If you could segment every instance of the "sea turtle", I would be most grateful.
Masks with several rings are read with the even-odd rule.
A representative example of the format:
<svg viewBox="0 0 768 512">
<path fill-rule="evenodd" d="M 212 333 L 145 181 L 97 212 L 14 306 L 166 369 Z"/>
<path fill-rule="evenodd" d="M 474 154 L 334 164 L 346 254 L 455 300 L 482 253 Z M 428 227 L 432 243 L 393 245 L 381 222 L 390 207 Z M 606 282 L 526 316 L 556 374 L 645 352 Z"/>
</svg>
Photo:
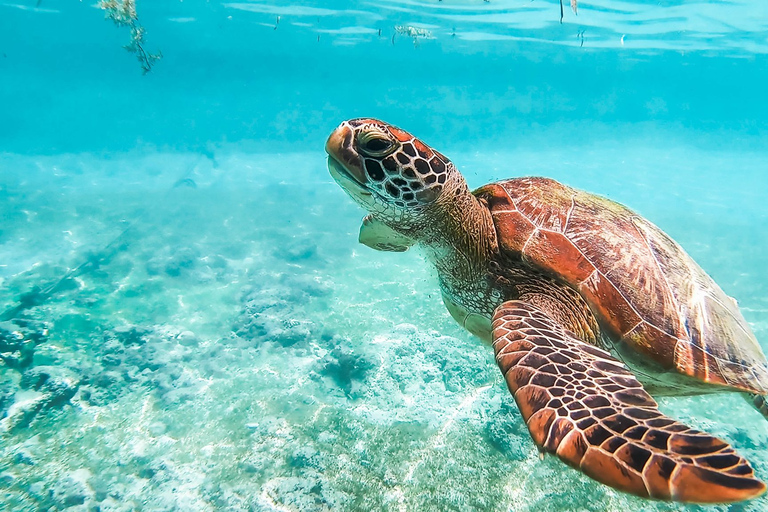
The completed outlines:
<svg viewBox="0 0 768 512">
<path fill-rule="evenodd" d="M 378 120 L 364 118 L 342 122 L 326 142 L 330 175 L 368 213 L 360 230 L 360 242 L 379 251 L 402 251 L 419 244 L 437 270 L 444 303 L 455 320 L 472 333 L 492 343 L 499 366 L 536 444 L 599 482 L 642 497 L 689 502 L 729 502 L 758 497 L 767 487 L 756 477 L 749 463 L 724 441 L 686 426 L 662 414 L 650 393 L 682 395 L 714 391 L 738 391 L 752 396 L 765 414 L 765 396 L 768 392 L 768 362 L 736 303 L 673 240 L 653 224 L 622 205 L 545 178 L 525 177 L 493 183 L 471 192 L 458 170 L 447 158 L 407 132 Z"/>
</svg>

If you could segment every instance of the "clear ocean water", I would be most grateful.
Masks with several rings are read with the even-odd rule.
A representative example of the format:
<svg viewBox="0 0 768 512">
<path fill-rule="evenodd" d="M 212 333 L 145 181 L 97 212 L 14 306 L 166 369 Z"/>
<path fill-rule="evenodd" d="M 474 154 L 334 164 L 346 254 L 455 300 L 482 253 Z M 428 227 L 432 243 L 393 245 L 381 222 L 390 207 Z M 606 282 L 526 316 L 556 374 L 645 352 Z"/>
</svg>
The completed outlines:
<svg viewBox="0 0 768 512">
<path fill-rule="evenodd" d="M 728 506 L 689 506 L 642 500 L 608 489 L 548 456 L 541 461 L 487 346 L 458 327 L 441 304 L 436 277 L 417 250 L 401 254 L 378 253 L 356 243 L 363 212 L 348 199 L 326 171 L 324 142 L 331 130 L 347 117 L 375 116 L 408 130 L 451 158 L 473 186 L 512 176 L 545 175 L 627 204 L 671 234 L 740 305 L 764 349 L 768 351 L 768 99 L 768 4 L 757 0 L 582 0 L 577 13 L 553 0 L 207 1 L 136 0 L 137 19 L 117 26 L 94 1 L 0 0 L 0 374 L 0 509 L 99 511 L 339 511 L 697 511 L 760 512 L 768 510 L 768 497 Z M 738 395 L 659 399 L 665 413 L 726 439 L 751 461 L 759 478 L 768 479 L 768 423 Z M 141 46 L 149 54 L 163 54 L 145 75 L 131 45 L 131 26 L 145 29 Z"/>
</svg>

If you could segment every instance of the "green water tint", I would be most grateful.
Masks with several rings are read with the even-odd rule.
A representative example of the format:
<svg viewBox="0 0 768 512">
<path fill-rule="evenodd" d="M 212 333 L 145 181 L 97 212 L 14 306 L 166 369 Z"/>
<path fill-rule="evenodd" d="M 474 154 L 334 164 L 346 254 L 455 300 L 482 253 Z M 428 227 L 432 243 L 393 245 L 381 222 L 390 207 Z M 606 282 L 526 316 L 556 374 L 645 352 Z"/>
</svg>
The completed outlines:
<svg viewBox="0 0 768 512">
<path fill-rule="evenodd" d="M 2 186 L 13 199 L 3 203 L 3 265 L 15 253 L 30 263 L 17 271 L 3 270 L 0 305 L 6 306 L 35 284 L 49 282 L 110 241 L 139 215 L 125 248 L 25 315 L 48 326 L 47 338 L 35 347 L 32 369 L 54 368 L 80 381 L 68 405 L 43 408 L 26 425 L 3 432 L 0 447 L 0 503 L 10 510 L 64 509 L 137 510 L 374 510 L 763 511 L 768 498 L 731 506 L 703 507 L 645 501 L 622 494 L 594 482 L 549 456 L 541 461 L 494 362 L 491 349 L 461 330 L 450 318 L 440 300 L 435 279 L 418 253 L 380 254 L 356 243 L 361 214 L 327 176 L 322 153 L 283 155 L 218 154 L 219 168 L 195 156 L 158 154 L 103 161 L 86 155 L 70 158 L 49 188 L 6 175 Z M 481 155 L 448 151 L 474 186 L 524 170 L 544 174 L 549 162 L 565 160 L 556 177 L 629 203 L 674 235 L 742 306 L 764 348 L 768 333 L 768 285 L 759 262 L 768 242 L 753 233 L 767 222 L 754 195 L 763 177 L 750 177 L 753 186 L 710 189 L 702 178 L 678 176 L 676 187 L 654 189 L 655 174 L 641 167 L 639 153 L 623 154 L 628 166 L 602 179 L 600 171 L 616 158 L 610 149 L 586 148 L 582 161 L 570 163 L 555 151 Z M 759 478 L 768 478 L 768 424 L 736 394 L 660 400 L 664 413 L 729 440 L 752 463 Z M 694 162 L 712 169 L 733 155 L 670 149 L 664 150 L 672 169 Z M 0 392 L 19 392 L 21 372 L 0 366 Z M 101 181 L 75 195 L 57 188 L 62 182 L 85 183 L 98 168 Z M 169 188 L 188 164 L 196 187 Z M 765 164 L 765 155 L 744 155 L 742 165 Z M 27 157 L 8 158 L 19 170 L 34 165 Z M 291 169 L 291 181 L 284 180 L 278 169 Z M 39 215 L 18 215 L 22 209 Z"/>
</svg>

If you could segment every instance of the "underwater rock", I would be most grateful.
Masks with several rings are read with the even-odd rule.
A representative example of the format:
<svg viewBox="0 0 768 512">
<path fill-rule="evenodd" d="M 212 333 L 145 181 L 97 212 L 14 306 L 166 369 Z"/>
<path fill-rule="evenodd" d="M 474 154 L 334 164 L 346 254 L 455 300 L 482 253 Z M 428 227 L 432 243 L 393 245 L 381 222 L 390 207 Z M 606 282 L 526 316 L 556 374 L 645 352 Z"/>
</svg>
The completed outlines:
<svg viewBox="0 0 768 512">
<path fill-rule="evenodd" d="M 32 483 L 27 487 L 27 491 L 29 495 L 33 497 L 38 501 L 42 502 L 48 499 L 46 491 L 45 483 L 42 481 L 37 481 Z"/>
<path fill-rule="evenodd" d="M 115 371 L 108 370 L 100 373 L 94 378 L 93 377 L 92 382 L 93 386 L 103 389 L 107 390 L 112 389 L 122 383 L 123 379 L 122 375 Z"/>
<path fill-rule="evenodd" d="M 156 358 L 154 352 L 155 347 L 146 346 L 148 347 L 132 347 L 125 352 L 122 361 L 122 366 L 125 370 L 125 374 L 132 380 L 140 379 L 138 374 L 148 371 L 150 373 L 162 368 L 162 362 Z"/>
<path fill-rule="evenodd" d="M 188 272 L 195 268 L 200 255 L 197 251 L 189 247 L 183 248 L 177 250 L 166 263 L 164 270 L 166 274 L 172 277 L 176 277 L 180 276 L 184 273 Z"/>
<path fill-rule="evenodd" d="M 4 379 L 4 381 L 0 383 L 0 419 L 5 418 L 10 407 L 14 402 L 14 395 L 19 390 L 18 383 L 11 379 Z M 8 377 L 7 375 L 3 375 L 3 377 Z"/>
<path fill-rule="evenodd" d="M 200 343 L 199 339 L 193 332 L 189 331 L 183 331 L 176 336 L 176 341 L 181 345 L 188 347 L 197 347 Z"/>
<path fill-rule="evenodd" d="M 291 318 L 281 320 L 271 333 L 271 337 L 279 344 L 284 347 L 289 347 L 301 343 L 311 342 L 315 338 L 314 331 L 315 326 L 312 322 Z"/>
<path fill-rule="evenodd" d="M 133 374 L 146 368 L 156 369 L 162 364 L 154 361 L 153 352 L 149 338 L 152 333 L 152 328 L 131 325 L 127 325 L 114 328 L 105 332 L 102 337 L 101 354 L 100 362 L 108 369 L 121 372 L 125 376 L 131 376 L 132 380 L 136 380 Z"/>
<path fill-rule="evenodd" d="M 18 479 L 14 473 L 7 471 L 3 471 L 5 472 L 0 473 L 0 488 L 4 487 L 8 488 L 14 485 Z"/>
<path fill-rule="evenodd" d="M 344 392 L 348 397 L 353 398 L 361 396 L 364 391 L 364 382 L 369 371 L 375 367 L 374 363 L 363 354 L 353 349 L 346 339 L 338 346 L 331 350 L 319 364 L 319 373 L 324 376 L 330 377 Z"/>
<path fill-rule="evenodd" d="M 181 367 L 175 366 L 170 366 L 167 372 L 157 372 L 149 382 L 153 387 L 154 391 L 163 402 L 167 406 L 172 404 L 177 405 L 191 399 L 201 390 L 204 385 L 201 381 L 186 373 L 182 373 Z"/>
<path fill-rule="evenodd" d="M 420 329 L 412 325 L 395 326 L 389 333 L 379 335 L 372 339 L 348 344 L 342 351 L 349 355 L 356 354 L 364 360 L 372 363 L 361 382 L 359 375 L 351 380 L 350 394 L 345 394 L 344 399 L 354 398 L 362 403 L 353 409 L 353 414 L 371 423 L 379 425 L 391 425 L 401 422 L 428 425 L 437 428 L 450 420 L 450 415 L 468 399 L 473 403 L 486 391 L 496 375 L 492 360 L 493 354 L 488 355 L 471 340 L 460 339 Z M 333 349 L 325 355 L 326 360 L 332 357 Z M 325 378 L 322 369 L 314 374 Z M 332 364 L 327 369 L 339 371 Z"/>
<path fill-rule="evenodd" d="M 149 329 L 131 325 L 130 325 L 116 327 L 105 334 L 105 341 L 108 341 L 110 337 L 113 337 L 123 345 L 126 346 L 142 344 L 146 342 L 145 336 L 152 331 Z"/>
<path fill-rule="evenodd" d="M 69 369 L 59 367 L 45 366 L 39 366 L 27 370 L 22 376 L 20 386 L 24 389 L 31 389 L 43 393 L 44 408 L 53 408 L 60 407 L 69 402 L 76 393 L 80 384 L 81 378 Z"/>
<path fill-rule="evenodd" d="M 0 322 L 0 360 L 8 367 L 22 370 L 33 364 L 35 348 L 46 341 L 48 333 L 46 324 L 37 321 L 21 318 L 17 318 L 12 321 Z"/>
<path fill-rule="evenodd" d="M 227 270 L 230 265 L 228 260 L 223 256 L 219 254 L 213 254 L 215 255 L 210 255 L 204 258 L 207 265 L 209 267 L 216 270 Z"/>
<path fill-rule="evenodd" d="M 58 368 L 51 366 L 39 366 L 28 370 L 23 373 L 21 378 L 20 385 L 21 389 L 32 389 L 37 390 L 50 379 L 52 375 L 56 375 L 60 373 Z"/>
<path fill-rule="evenodd" d="M 315 449 L 308 446 L 301 446 L 290 454 L 288 462 L 291 467 L 296 468 L 309 468 L 321 471 L 324 469 L 323 458 L 321 454 Z"/>
<path fill-rule="evenodd" d="M 37 413 L 41 411 L 44 405 L 44 399 L 42 393 L 31 391 L 20 391 L 15 393 L 12 402 L 5 412 L 5 417 L 0 422 L 0 432 L 11 432 L 19 428 L 23 428 L 29 425 L 34 419 Z"/>
<path fill-rule="evenodd" d="M 35 459 L 32 453 L 28 450 L 22 448 L 17 451 L 13 456 L 12 460 L 14 464 L 23 465 L 27 465 L 31 466 L 36 464 Z"/>
<path fill-rule="evenodd" d="M 91 476 L 90 470 L 83 469 L 70 472 L 53 484 L 48 490 L 48 497 L 57 509 L 63 509 L 84 504 L 87 500 L 93 496 L 93 491 L 88 484 L 88 480 Z"/>
<path fill-rule="evenodd" d="M 240 468 L 245 472 L 260 478 L 266 475 L 274 473 L 275 468 L 285 467 L 287 452 L 291 447 L 296 439 L 289 424 L 282 418 L 277 418 L 273 416 L 260 417 L 259 422 L 250 422 L 244 426 L 250 431 L 251 445 L 251 451 L 239 464 Z"/>
<path fill-rule="evenodd" d="M 112 353 L 108 353 L 101 357 L 101 363 L 108 367 L 116 367 L 122 364 L 122 358 L 117 354 Z"/>
<path fill-rule="evenodd" d="M 22 376 L 20 384 L 21 389 L 14 394 L 13 401 L 6 410 L 6 415 L 0 422 L 0 430 L 8 431 L 28 427 L 40 412 L 50 409 L 58 409 L 70 402 L 77 392 L 80 384 L 81 378 L 68 369 L 48 366 L 40 366 L 26 370 Z"/>
<path fill-rule="evenodd" d="M 272 341 L 284 347 L 289 347 L 310 341 L 314 338 L 314 323 L 304 320 L 293 319 L 289 315 L 291 310 L 277 303 L 276 305 L 263 308 L 259 306 L 249 309 L 248 313 L 242 314 L 236 321 L 233 329 L 237 336 L 248 339 L 262 341 Z"/>
<path fill-rule="evenodd" d="M 165 262 L 164 258 L 156 256 L 147 260 L 145 264 L 145 270 L 149 276 L 157 276 L 162 274 L 165 266 Z"/>
<path fill-rule="evenodd" d="M 246 308 L 257 308 L 269 305 L 273 306 L 279 304 L 285 307 L 305 307 L 311 300 L 329 296 L 333 290 L 333 286 L 316 273 L 304 273 L 286 272 L 275 276 L 259 276 L 259 279 L 269 279 L 257 285 L 246 287 L 241 291 L 240 300 Z"/>
<path fill-rule="evenodd" d="M 165 424 L 159 421 L 156 421 L 147 426 L 148 432 L 152 435 L 156 437 L 163 435 L 168 430 Z"/>
<path fill-rule="evenodd" d="M 92 476 L 87 482 L 90 488 L 93 492 L 93 499 L 97 502 L 101 502 L 108 498 L 110 491 L 110 486 L 108 482 L 102 478 L 96 476 Z M 104 510 L 102 506 L 99 510 Z"/>
<path fill-rule="evenodd" d="M 199 250 L 191 247 L 184 247 L 178 248 L 166 247 L 157 252 L 153 252 L 151 256 L 147 257 L 145 265 L 146 272 L 151 276 L 159 276 L 180 277 L 188 275 L 192 273 L 198 268 L 201 257 Z M 215 267 L 208 265 L 209 269 Z"/>
<path fill-rule="evenodd" d="M 133 512 L 142 509 L 137 504 L 131 501 L 126 502 L 122 500 L 111 497 L 107 497 L 103 500 L 100 500 L 98 507 L 98 512 Z"/>
<path fill-rule="evenodd" d="M 309 470 L 301 477 L 280 477 L 269 481 L 267 485 L 271 490 L 271 494 L 274 499 L 293 509 L 305 512 L 320 512 L 340 510 L 350 501 L 350 497 L 344 493 L 335 489 L 325 481 L 321 473 Z"/>
<path fill-rule="evenodd" d="M 91 377 L 87 384 L 81 385 L 80 394 L 80 398 L 91 405 L 104 405 L 116 399 L 125 391 L 126 380 L 123 374 L 114 370 L 104 370 Z"/>
<path fill-rule="evenodd" d="M 240 300 L 243 304 L 243 309 L 234 322 L 233 333 L 242 338 L 262 342 L 267 341 L 274 342 L 284 347 L 305 346 L 312 341 L 328 341 L 332 336 L 322 327 L 307 319 L 306 306 L 311 302 L 329 295 L 331 288 L 326 283 L 312 276 L 281 274 L 276 282 L 270 286 L 246 288 L 241 294 Z"/>
<path fill-rule="evenodd" d="M 728 436 L 731 439 L 739 446 L 745 448 L 760 451 L 768 452 L 768 440 L 758 432 L 737 426 Z"/>
<path fill-rule="evenodd" d="M 185 364 L 198 347 L 200 340 L 192 331 L 176 329 L 165 325 L 155 327 L 128 325 L 105 331 L 103 335 L 94 337 L 94 344 L 101 348 L 99 362 L 81 393 L 81 397 L 92 405 L 103 405 L 140 386 L 146 386 L 152 390 L 167 403 L 176 403 L 188 399 L 197 392 L 201 384 L 193 376 L 185 374 Z M 198 354 L 205 363 L 208 358 Z"/>
</svg>

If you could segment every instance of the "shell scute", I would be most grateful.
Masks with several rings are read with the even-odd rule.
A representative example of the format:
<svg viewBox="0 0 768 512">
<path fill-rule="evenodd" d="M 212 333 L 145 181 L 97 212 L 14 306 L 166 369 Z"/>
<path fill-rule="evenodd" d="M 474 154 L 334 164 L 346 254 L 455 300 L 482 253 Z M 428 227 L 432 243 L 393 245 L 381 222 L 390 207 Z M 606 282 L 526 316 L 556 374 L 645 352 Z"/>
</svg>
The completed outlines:
<svg viewBox="0 0 768 512">
<path fill-rule="evenodd" d="M 601 272 L 596 271 L 583 282 L 578 285 L 578 289 L 588 302 L 596 311 L 606 325 L 612 330 L 615 335 L 622 337 L 634 328 L 642 319 L 641 315 L 625 297 L 612 281 L 608 280 Z"/>
<path fill-rule="evenodd" d="M 624 296 L 624 300 L 633 306 L 639 316 L 650 321 L 670 335 L 677 336 L 683 329 L 676 300 L 658 263 L 650 252 L 646 241 L 640 236 L 632 217 L 632 212 L 609 201 L 575 191 L 575 207 L 565 236 L 599 269 L 606 281 L 613 283 L 615 288 Z"/>
<path fill-rule="evenodd" d="M 672 368 L 676 363 L 676 359 L 675 355 L 679 340 L 675 337 L 647 322 L 643 321 L 636 325 L 632 330 L 625 334 L 623 339 L 630 343 L 639 351 L 647 355 L 667 368 Z M 708 381 L 706 378 L 701 380 Z"/>
<path fill-rule="evenodd" d="M 577 283 L 585 281 L 592 274 L 596 271 L 594 266 L 575 245 L 568 240 L 562 233 L 542 229 L 538 229 L 533 232 L 524 248 L 523 256 L 540 263 L 549 272 L 561 275 L 568 282 Z"/>
<path fill-rule="evenodd" d="M 572 197 L 567 188 L 563 186 L 551 188 L 550 184 L 553 180 L 542 178 L 531 177 L 518 179 L 514 188 L 504 187 L 514 207 L 519 211 L 535 225 L 541 229 L 563 233 L 568 222 L 569 212 L 572 205 Z M 545 197 L 536 192 L 542 188 L 549 188 L 551 192 Z"/>
<path fill-rule="evenodd" d="M 493 214 L 494 222 L 499 228 L 499 238 L 502 243 L 502 250 L 509 252 L 522 252 L 523 248 L 530 237 L 536 229 L 533 223 L 526 218 L 518 211 L 503 211 Z"/>
</svg>

